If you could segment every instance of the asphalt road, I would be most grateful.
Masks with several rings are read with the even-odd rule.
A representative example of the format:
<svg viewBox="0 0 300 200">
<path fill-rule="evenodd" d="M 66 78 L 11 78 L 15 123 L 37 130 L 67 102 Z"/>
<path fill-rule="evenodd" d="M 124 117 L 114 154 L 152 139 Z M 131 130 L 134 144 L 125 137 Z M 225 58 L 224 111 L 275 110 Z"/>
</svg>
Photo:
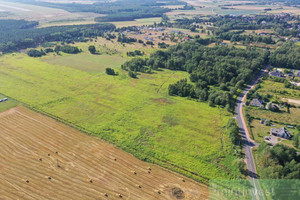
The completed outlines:
<svg viewBox="0 0 300 200">
<path fill-rule="evenodd" d="M 244 100 L 246 97 L 246 95 L 250 89 L 252 89 L 259 80 L 264 74 L 268 68 L 269 67 L 268 65 L 265 69 L 261 70 L 256 79 L 251 82 L 240 95 L 238 98 L 236 106 L 236 119 L 237 119 L 240 130 L 241 136 L 243 141 L 245 152 L 245 157 L 248 171 L 249 175 L 249 180 L 253 187 L 253 190 L 251 191 L 253 200 L 254 199 L 264 199 L 260 188 L 256 171 L 255 164 L 251 150 L 252 147 L 258 146 L 258 144 L 250 138 L 246 123 L 244 118 L 242 109 L 244 105 Z"/>
</svg>

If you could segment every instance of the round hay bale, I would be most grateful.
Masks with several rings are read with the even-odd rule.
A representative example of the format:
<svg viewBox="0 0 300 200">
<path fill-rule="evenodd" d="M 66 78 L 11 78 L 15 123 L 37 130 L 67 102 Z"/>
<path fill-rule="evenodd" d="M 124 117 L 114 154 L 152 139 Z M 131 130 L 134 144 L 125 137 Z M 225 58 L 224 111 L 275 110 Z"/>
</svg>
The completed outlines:
<svg viewBox="0 0 300 200">
<path fill-rule="evenodd" d="M 185 195 L 183 191 L 184 190 L 179 189 L 181 188 L 175 187 L 171 189 L 171 192 L 173 196 L 177 199 L 184 199 Z"/>
</svg>

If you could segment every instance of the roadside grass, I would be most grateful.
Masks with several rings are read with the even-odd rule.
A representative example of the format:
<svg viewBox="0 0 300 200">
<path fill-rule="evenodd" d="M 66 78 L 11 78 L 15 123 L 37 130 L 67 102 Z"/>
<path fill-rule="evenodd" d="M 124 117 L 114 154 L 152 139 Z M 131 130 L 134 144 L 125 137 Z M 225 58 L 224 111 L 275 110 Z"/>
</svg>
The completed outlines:
<svg viewBox="0 0 300 200">
<path fill-rule="evenodd" d="M 66 66 L 92 73 L 97 73 L 106 71 L 105 70 L 105 68 L 114 68 L 118 67 L 128 59 L 119 56 L 109 55 L 93 55 L 89 53 L 85 52 L 84 53 L 80 53 L 76 55 L 72 55 L 72 54 L 60 56 L 55 54 L 50 54 L 47 56 L 42 58 L 41 60 L 47 62 L 51 64 L 57 65 Z"/>
<path fill-rule="evenodd" d="M 226 123 L 232 116 L 223 109 L 210 107 L 207 104 L 179 97 L 172 97 L 168 95 L 168 85 L 188 76 L 185 72 L 164 70 L 150 74 L 141 74 L 138 79 L 129 79 L 126 72 L 119 70 L 119 76 L 109 76 L 104 73 L 92 74 L 66 66 L 50 64 L 39 59 L 29 57 L 23 54 L 0 56 L 0 91 L 7 95 L 27 104 L 35 110 L 45 113 L 76 127 L 86 132 L 97 136 L 116 145 L 126 151 L 145 161 L 152 162 L 181 173 L 198 181 L 206 182 L 208 178 L 223 178 L 223 179 L 240 177 L 237 166 L 232 165 L 235 158 L 232 154 L 232 147 L 227 135 L 223 134 Z"/>
<path fill-rule="evenodd" d="M 0 112 L 2 112 L 9 109 L 14 107 L 20 104 L 18 103 L 20 102 L 18 102 L 13 99 L 2 94 L 0 94 L 0 99 L 7 98 L 8 98 L 8 100 L 3 102 L 0 102 Z"/>
</svg>

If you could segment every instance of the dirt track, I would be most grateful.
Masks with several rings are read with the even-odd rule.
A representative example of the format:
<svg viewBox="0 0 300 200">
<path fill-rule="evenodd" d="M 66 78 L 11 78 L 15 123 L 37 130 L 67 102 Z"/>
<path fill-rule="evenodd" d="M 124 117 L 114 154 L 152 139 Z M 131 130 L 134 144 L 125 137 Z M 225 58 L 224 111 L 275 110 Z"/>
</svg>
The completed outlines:
<svg viewBox="0 0 300 200">
<path fill-rule="evenodd" d="M 141 161 L 117 148 L 94 137 L 86 135 L 54 120 L 29 110 L 22 107 L 17 107 L 4 112 L 0 114 L 0 199 L 104 199 L 135 199 L 139 200 L 158 199 L 179 199 L 174 196 L 174 192 L 183 197 L 185 197 L 180 199 L 208 199 L 208 188 L 182 176 L 159 167 Z M 122 198 L 118 195 L 122 194 Z"/>
</svg>

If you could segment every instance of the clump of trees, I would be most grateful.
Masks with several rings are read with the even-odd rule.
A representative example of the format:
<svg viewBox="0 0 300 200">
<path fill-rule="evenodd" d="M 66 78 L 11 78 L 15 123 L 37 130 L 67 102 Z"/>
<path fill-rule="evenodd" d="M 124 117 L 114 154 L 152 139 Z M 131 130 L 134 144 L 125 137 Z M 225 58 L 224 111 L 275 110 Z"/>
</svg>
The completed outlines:
<svg viewBox="0 0 300 200">
<path fill-rule="evenodd" d="M 40 50 L 32 49 L 28 51 L 27 54 L 28 56 L 33 57 L 42 57 L 42 56 L 47 54 L 42 50 Z"/>
<path fill-rule="evenodd" d="M 137 39 L 135 38 L 128 37 L 123 34 L 119 34 L 117 41 L 123 43 L 130 43 L 137 42 Z"/>
<path fill-rule="evenodd" d="M 145 53 L 139 50 L 137 50 L 133 51 L 127 52 L 127 56 L 133 56 L 131 57 L 138 56 L 143 56 L 144 54 Z"/>
<path fill-rule="evenodd" d="M 94 45 L 90 45 L 88 48 L 89 52 L 92 54 L 96 54 L 96 47 Z"/>
<path fill-rule="evenodd" d="M 106 74 L 111 75 L 117 75 L 117 73 L 113 70 L 115 69 L 110 68 L 106 68 L 105 72 L 106 70 Z"/>
<path fill-rule="evenodd" d="M 132 78 L 137 78 L 137 73 L 133 71 L 129 70 L 128 72 L 128 76 Z"/>
<path fill-rule="evenodd" d="M 196 97 L 194 87 L 193 85 L 188 83 L 187 80 L 188 79 L 183 79 L 179 81 L 177 81 L 177 83 L 169 85 L 169 95 L 173 96 L 190 97 Z"/>
<path fill-rule="evenodd" d="M 239 127 L 235 119 L 234 120 L 233 118 L 229 120 L 226 126 L 226 131 L 230 140 L 232 144 L 236 145 L 240 145 L 242 141 L 241 137 L 239 133 Z"/>
<path fill-rule="evenodd" d="M 55 48 L 55 52 L 59 52 L 61 51 L 65 53 L 72 54 L 77 54 L 81 52 L 81 51 L 78 47 L 67 45 L 62 45 L 64 46 L 57 45 Z"/>
<path fill-rule="evenodd" d="M 169 45 L 164 42 L 160 43 L 158 43 L 159 48 L 163 48 L 164 49 L 169 47 L 171 45 Z"/>
</svg>

